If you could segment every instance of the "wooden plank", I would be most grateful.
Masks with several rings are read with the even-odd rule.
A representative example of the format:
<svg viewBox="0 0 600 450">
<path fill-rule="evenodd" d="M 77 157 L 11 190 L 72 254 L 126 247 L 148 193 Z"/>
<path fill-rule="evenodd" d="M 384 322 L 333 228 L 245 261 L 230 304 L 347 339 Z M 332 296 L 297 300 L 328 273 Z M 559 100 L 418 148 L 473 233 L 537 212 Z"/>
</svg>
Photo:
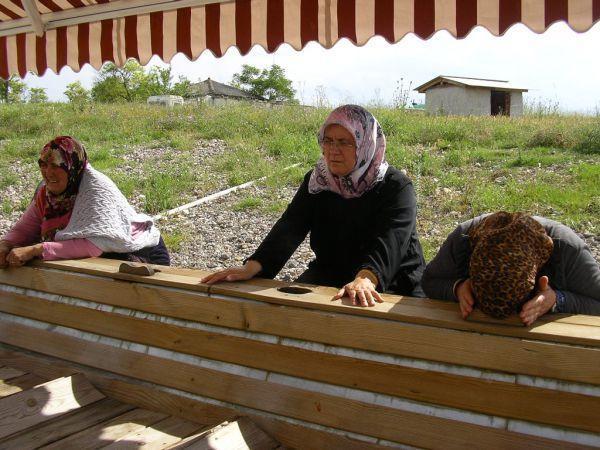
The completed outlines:
<svg viewBox="0 0 600 450">
<path fill-rule="evenodd" d="M 337 314 L 265 304 L 259 304 L 233 300 L 209 299 L 194 295 L 190 297 L 185 292 L 126 284 L 132 290 L 109 295 L 98 286 L 87 286 L 92 293 L 106 295 L 106 303 L 117 303 L 122 301 L 126 294 L 134 292 L 125 302 L 136 302 L 134 309 L 153 311 L 169 316 L 183 316 L 188 319 L 300 339 L 306 339 L 341 346 L 495 370 L 595 384 L 600 384 L 600 350 L 593 348 L 572 347 L 536 341 L 529 341 L 414 325 L 394 321 L 367 319 L 344 314 Z M 0 291 L 0 298 L 8 299 L 17 294 Z M 0 308 L 11 308 L 9 301 L 1 301 Z M 21 308 L 22 314 L 33 313 L 31 308 Z M 103 282 L 101 286 L 116 284 Z M 167 311 L 172 304 L 174 312 Z"/>
<path fill-rule="evenodd" d="M 103 448 L 108 449 L 120 450 L 130 448 L 142 448 L 146 450 L 161 449 L 169 447 L 205 427 L 178 417 L 168 417 L 163 420 L 154 424 L 151 426 L 125 435 Z"/>
<path fill-rule="evenodd" d="M 239 415 L 239 411 L 233 409 L 202 402 L 188 397 L 183 397 L 146 386 L 112 378 L 93 369 L 84 372 L 97 388 L 107 395 L 138 406 L 144 408 L 162 411 L 197 422 L 201 421 L 206 424 L 215 424 Z M 350 450 L 381 450 L 390 449 L 371 443 L 352 439 L 342 435 L 294 424 L 263 415 L 253 414 L 246 415 L 277 440 L 287 447 L 308 450 L 339 449 Z"/>
<path fill-rule="evenodd" d="M 0 447 L 24 450 L 35 449 L 49 444 L 73 434 L 106 421 L 114 418 L 134 409 L 134 406 L 125 404 L 113 399 L 106 398 L 92 404 L 83 407 L 48 423 L 37 426 L 26 430 L 25 432 L 0 441 Z"/>
<path fill-rule="evenodd" d="M 76 376 L 62 378 L 42 384 L 33 389 L 0 399 L 0 439 L 22 431 L 30 427 L 36 426 L 58 416 L 104 398 L 81 374 Z"/>
<path fill-rule="evenodd" d="M 11 367 L 5 367 L 0 367 L 0 379 L 1 381 L 5 381 L 25 375 L 25 372 L 20 371 Z"/>
<path fill-rule="evenodd" d="M 436 447 L 440 445 L 439 437 L 444 436 L 444 448 L 462 448 L 475 442 L 486 448 L 573 448 L 569 443 L 510 432 L 505 430 L 424 415 L 332 396 L 202 368 L 183 363 L 111 347 L 106 345 L 75 339 L 71 337 L 15 324 L 6 323 L 0 330 L 0 339 L 11 344 L 61 358 L 67 358 L 78 363 L 204 396 L 319 424 L 402 443 L 424 447 Z"/>
<path fill-rule="evenodd" d="M 54 442 L 41 448 L 49 450 L 52 449 L 61 450 L 67 448 L 79 448 L 83 449 L 104 447 L 121 438 L 144 429 L 164 419 L 168 416 L 163 413 L 139 409 L 134 409 L 105 422 L 101 423 Z"/>
<path fill-rule="evenodd" d="M 6 397 L 10 395 L 30 389 L 35 386 L 43 383 L 47 380 L 33 374 L 27 374 L 20 377 L 14 378 L 8 381 L 0 381 L 0 397 Z"/>
<path fill-rule="evenodd" d="M 34 357 L 21 349 L 9 348 L 5 344 L 0 344 L 0 360 L 3 364 L 11 366 L 23 371 L 40 377 L 45 381 L 62 377 L 67 377 L 79 373 L 75 368 L 60 365 L 53 362 L 46 361 L 40 354 Z"/>
<path fill-rule="evenodd" d="M 0 305 L 0 310 L 29 317 L 42 317 L 48 322 L 108 336 L 223 361 L 349 387 L 489 414 L 577 428 L 600 433 L 600 422 L 596 420 L 595 412 L 600 410 L 600 398 L 515 384 L 455 375 L 350 358 L 193 329 L 87 309 L 14 294 L 6 297 Z"/>
<path fill-rule="evenodd" d="M 286 284 L 269 280 L 252 280 L 244 283 L 229 283 L 210 287 L 210 294 L 229 295 L 271 303 L 386 319 L 453 329 L 532 339 L 600 347 L 600 327 L 566 322 L 542 321 L 529 328 L 514 323 L 501 325 L 493 321 L 466 321 L 461 318 L 457 308 L 452 308 L 445 302 L 397 297 L 392 301 L 369 308 L 351 306 L 347 298 L 336 302 L 331 301 L 334 289 L 325 287 L 314 287 L 315 294 L 297 295 L 278 292 L 276 288 Z M 113 296 L 108 291 L 115 292 L 118 286 L 107 286 L 97 280 L 87 279 L 83 285 L 60 281 L 70 274 L 65 270 L 72 266 L 78 271 L 101 276 L 113 276 L 117 269 L 116 264 L 98 263 L 93 260 L 80 260 L 76 265 L 74 261 L 64 261 L 42 264 L 64 270 L 64 274 L 56 273 L 43 275 L 43 270 L 39 268 L 39 273 L 19 273 L 37 269 L 21 268 L 0 272 L 0 282 L 30 288 L 91 300 L 90 296 L 94 296 L 97 302 L 99 297 L 108 298 Z M 161 279 L 150 277 L 122 276 L 146 284 L 162 285 L 197 291 L 205 291 L 207 287 L 198 283 L 199 278 L 177 275 L 164 272 Z M 130 286 L 125 292 L 114 295 L 122 296 L 121 305 L 127 304 L 136 289 Z M 587 316 L 587 323 L 600 323 L 600 318 Z M 87 293 L 81 292 L 90 286 L 96 286 L 98 291 L 91 287 Z M 432 307 L 432 302 L 439 307 Z M 171 271 L 179 270 L 171 267 Z"/>
<path fill-rule="evenodd" d="M 195 450 L 226 450 L 237 449 L 242 450 L 246 449 L 250 450 L 273 450 L 279 448 L 279 443 L 265 433 L 247 418 L 241 418 L 233 422 L 221 424 L 208 431 L 200 436 L 194 441 L 185 446 L 186 449 Z"/>
</svg>

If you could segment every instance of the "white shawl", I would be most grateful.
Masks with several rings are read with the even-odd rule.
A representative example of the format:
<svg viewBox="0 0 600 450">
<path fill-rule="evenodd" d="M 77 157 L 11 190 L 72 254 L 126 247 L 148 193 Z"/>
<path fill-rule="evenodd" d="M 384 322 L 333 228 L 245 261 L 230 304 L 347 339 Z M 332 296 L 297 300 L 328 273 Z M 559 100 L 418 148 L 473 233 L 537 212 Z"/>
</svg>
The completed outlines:
<svg viewBox="0 0 600 450">
<path fill-rule="evenodd" d="M 126 253 L 157 245 L 160 238 L 160 232 L 154 225 L 151 217 L 136 212 L 115 184 L 108 177 L 94 169 L 89 164 L 84 171 L 69 223 L 66 228 L 56 233 L 55 240 L 60 241 L 86 238 L 104 252 L 111 252 Z M 134 240 L 131 235 L 131 223 L 146 223 L 146 230 Z"/>
</svg>

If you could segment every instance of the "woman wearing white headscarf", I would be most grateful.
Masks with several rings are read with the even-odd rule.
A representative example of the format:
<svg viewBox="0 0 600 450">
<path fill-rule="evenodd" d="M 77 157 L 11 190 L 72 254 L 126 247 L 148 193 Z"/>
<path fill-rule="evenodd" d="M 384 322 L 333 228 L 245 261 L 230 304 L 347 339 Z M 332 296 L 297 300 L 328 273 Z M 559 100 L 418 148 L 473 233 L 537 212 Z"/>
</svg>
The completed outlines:
<svg viewBox="0 0 600 450">
<path fill-rule="evenodd" d="M 424 260 L 416 229 L 416 197 L 410 179 L 385 161 L 386 140 L 379 124 L 373 115 L 360 106 L 346 105 L 336 109 L 330 114 L 321 128 L 318 138 L 323 154 L 313 170 L 307 173 L 303 182 L 287 209 L 255 252 L 246 261 L 244 266 L 227 269 L 206 277 L 202 281 L 210 284 L 220 281 L 232 281 L 249 279 L 255 276 L 271 278 L 276 275 L 310 231 L 310 245 L 316 257 L 297 281 L 341 288 L 336 298 L 348 295 L 355 305 L 370 306 L 382 301 L 381 292 L 392 292 L 406 295 L 423 296 L 420 281 L 424 267 Z"/>
</svg>

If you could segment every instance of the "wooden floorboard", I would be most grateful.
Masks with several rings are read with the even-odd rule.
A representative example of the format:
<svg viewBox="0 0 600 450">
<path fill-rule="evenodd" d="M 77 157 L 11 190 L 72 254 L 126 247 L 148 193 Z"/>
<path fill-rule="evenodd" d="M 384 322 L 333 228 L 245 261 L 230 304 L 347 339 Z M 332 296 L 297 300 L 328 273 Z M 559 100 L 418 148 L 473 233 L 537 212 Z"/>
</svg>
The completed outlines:
<svg viewBox="0 0 600 450">
<path fill-rule="evenodd" d="M 27 391 L 19 393 L 0 399 L 0 438 L 4 438 L 48 421 L 56 417 L 102 399 L 105 397 L 80 375 L 75 375 L 50 381 Z"/>
<path fill-rule="evenodd" d="M 136 408 L 107 421 L 88 428 L 40 448 L 50 450 L 77 449 L 98 448 L 106 446 L 123 437 L 147 428 L 168 417 L 163 413 L 145 410 Z"/>
<path fill-rule="evenodd" d="M 33 374 L 26 374 L 19 377 L 11 379 L 7 381 L 0 381 L 0 398 L 5 397 L 30 389 L 35 386 L 43 383 L 48 380 Z"/>
<path fill-rule="evenodd" d="M 122 403 L 116 400 L 107 398 L 81 408 L 75 411 L 48 423 L 29 428 L 20 434 L 0 441 L 0 448 L 7 448 L 23 450 L 32 450 L 65 438 L 71 435 L 104 422 L 112 419 L 134 409 L 134 406 Z"/>
<path fill-rule="evenodd" d="M 11 367 L 3 366 L 5 367 L 0 367 L 0 381 L 7 381 L 13 378 L 16 378 L 25 375 L 25 372 L 15 369 Z"/>
</svg>

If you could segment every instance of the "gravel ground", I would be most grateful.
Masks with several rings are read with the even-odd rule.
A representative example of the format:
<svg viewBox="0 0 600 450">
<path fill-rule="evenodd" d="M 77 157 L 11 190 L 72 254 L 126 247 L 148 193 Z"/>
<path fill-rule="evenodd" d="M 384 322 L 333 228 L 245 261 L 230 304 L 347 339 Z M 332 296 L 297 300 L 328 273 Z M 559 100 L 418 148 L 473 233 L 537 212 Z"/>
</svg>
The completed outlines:
<svg viewBox="0 0 600 450">
<path fill-rule="evenodd" d="M 248 196 L 288 202 L 296 191 L 294 187 L 283 188 L 274 194 L 265 188 L 258 186 L 253 186 L 183 212 L 179 214 L 161 219 L 157 224 L 163 233 L 181 234 L 184 238 L 178 250 L 172 252 L 173 265 L 213 270 L 238 265 L 255 250 L 280 215 L 264 211 L 260 208 L 248 208 L 238 211 L 233 207 L 242 199 Z M 118 169 L 128 173 L 139 170 L 144 162 L 153 161 L 162 164 L 177 156 L 178 151 L 164 148 L 134 148 L 125 158 L 127 163 Z M 305 270 L 308 263 L 314 256 L 308 245 L 308 238 L 301 245 L 277 277 L 287 281 L 293 280 Z M 18 182 L 5 190 L 2 198 L 13 199 L 16 205 L 23 192 L 33 192 L 38 179 L 32 180 L 26 174 L 31 172 L 31 168 L 14 165 Z M 223 141 L 213 140 L 199 143 L 191 152 L 193 164 L 201 170 L 206 161 L 226 150 Z M 440 224 L 420 218 L 418 226 L 422 238 L 443 240 Z M 0 237 L 18 220 L 21 213 L 6 214 L 0 208 Z M 600 237 L 588 233 L 581 236 L 590 247 L 596 259 L 600 262 Z M 203 196 L 225 188 L 224 181 L 215 176 L 214 184 L 209 191 L 199 189 L 198 196 Z M 144 200 L 136 197 L 130 201 L 137 207 Z M 452 192 L 443 192 L 447 196 Z M 268 197 L 276 194 L 277 198 Z"/>
</svg>

